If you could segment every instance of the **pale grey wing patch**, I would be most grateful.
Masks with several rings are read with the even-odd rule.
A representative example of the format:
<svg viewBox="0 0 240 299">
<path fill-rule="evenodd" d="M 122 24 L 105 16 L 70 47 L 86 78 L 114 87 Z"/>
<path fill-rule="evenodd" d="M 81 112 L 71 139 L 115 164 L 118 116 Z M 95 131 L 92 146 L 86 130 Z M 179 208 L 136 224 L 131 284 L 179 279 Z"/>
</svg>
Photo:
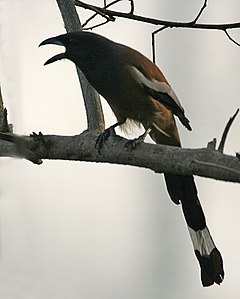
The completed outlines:
<svg viewBox="0 0 240 299">
<path fill-rule="evenodd" d="M 153 123 L 154 128 L 155 128 L 164 135 L 168 137 L 172 137 L 168 134 L 163 130 L 155 123 Z"/>
<path fill-rule="evenodd" d="M 184 110 L 176 94 L 170 85 L 169 85 L 165 82 L 160 82 L 154 79 L 152 80 L 153 84 L 152 89 L 153 89 L 161 93 L 165 93 L 167 94 L 173 99 L 180 109 L 184 112 Z"/>
<path fill-rule="evenodd" d="M 128 66 L 128 68 L 130 72 L 137 82 L 144 88 L 145 92 L 151 96 L 162 104 L 167 108 L 171 110 L 173 114 L 175 114 L 186 128 L 189 130 L 192 130 L 188 120 L 185 116 L 184 114 L 184 110 L 180 103 L 180 102 L 171 86 L 169 85 L 165 82 L 161 82 L 155 79 L 150 80 L 144 76 L 144 75 L 139 69 L 134 66 Z"/>
<path fill-rule="evenodd" d="M 169 85 L 165 82 L 161 82 L 153 78 L 154 79 L 150 80 L 144 76 L 142 72 L 137 68 L 134 66 L 129 66 L 129 69 L 130 71 L 133 75 L 136 80 L 139 84 L 144 85 L 151 89 L 155 90 L 156 92 L 165 93 L 169 95 L 175 102 L 179 108 L 183 111 L 185 111 L 184 110 L 176 94 L 170 85 Z"/>
</svg>

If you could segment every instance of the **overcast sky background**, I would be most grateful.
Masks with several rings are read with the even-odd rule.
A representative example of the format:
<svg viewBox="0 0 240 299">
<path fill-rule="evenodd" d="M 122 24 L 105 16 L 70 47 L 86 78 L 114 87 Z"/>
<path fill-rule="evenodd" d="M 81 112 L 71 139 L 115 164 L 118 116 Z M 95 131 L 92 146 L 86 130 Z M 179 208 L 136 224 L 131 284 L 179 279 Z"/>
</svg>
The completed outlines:
<svg viewBox="0 0 240 299">
<path fill-rule="evenodd" d="M 166 192 L 162 176 L 147 170 L 124 166 L 78 162 L 46 161 L 39 167 L 26 160 L 0 159 L 0 298 L 9 299 L 76 299 L 98 299 L 215 298 L 239 298 L 239 252 L 240 239 L 239 230 L 240 190 L 238 185 L 200 178 L 196 178 L 200 196 L 214 240 L 223 256 L 226 275 L 224 284 L 202 289 L 198 267 L 180 207 L 171 202 Z M 55 1 L 0 0 L 0 81 L 5 104 L 16 133 L 27 134 L 40 131 L 46 134 L 77 134 L 86 129 L 86 118 L 79 85 L 73 64 L 67 60 L 44 67 L 43 63 L 53 55 L 63 50 L 55 46 L 38 48 L 39 43 L 44 39 L 64 32 L 64 26 Z M 222 32 L 181 29 L 167 29 L 157 36 L 157 62 L 180 98 L 194 131 L 189 132 L 179 125 L 183 146 L 192 148 L 203 147 L 215 137 L 219 140 L 226 123 L 239 107 L 240 86 L 239 82 L 240 48 L 230 42 Z M 168 20 L 192 21 L 198 13 L 203 1 L 138 0 L 135 5 L 137 14 Z M 151 32 L 157 27 L 120 19 L 95 31 L 115 40 L 132 46 L 151 58 Z M 210 0 L 199 22 L 210 23 L 239 22 L 240 1 L 234 0 Z M 239 131 L 240 121 L 239 117 L 235 122 L 227 139 L 226 153 L 233 154 L 240 149 Z M 113 114 L 103 100 L 107 127 L 116 121 Z M 85 19 L 87 12 L 78 8 L 81 20 Z M 240 42 L 240 30 L 231 33 Z M 121 6 L 128 10 L 128 0 Z M 101 6 L 103 1 L 90 1 Z"/>
</svg>

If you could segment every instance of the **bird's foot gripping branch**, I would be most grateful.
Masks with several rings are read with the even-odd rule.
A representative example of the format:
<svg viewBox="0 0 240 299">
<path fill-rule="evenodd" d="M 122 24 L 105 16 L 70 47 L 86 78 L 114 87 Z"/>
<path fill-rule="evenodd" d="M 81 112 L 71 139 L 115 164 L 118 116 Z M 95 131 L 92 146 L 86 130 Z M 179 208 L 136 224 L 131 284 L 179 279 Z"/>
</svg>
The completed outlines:
<svg viewBox="0 0 240 299">
<path fill-rule="evenodd" d="M 103 146 L 107 141 L 110 136 L 116 136 L 115 128 L 120 125 L 119 124 L 117 121 L 117 123 L 106 129 L 105 129 L 103 133 L 100 133 L 96 141 L 95 147 L 100 154 L 101 152 L 101 150 Z"/>
</svg>

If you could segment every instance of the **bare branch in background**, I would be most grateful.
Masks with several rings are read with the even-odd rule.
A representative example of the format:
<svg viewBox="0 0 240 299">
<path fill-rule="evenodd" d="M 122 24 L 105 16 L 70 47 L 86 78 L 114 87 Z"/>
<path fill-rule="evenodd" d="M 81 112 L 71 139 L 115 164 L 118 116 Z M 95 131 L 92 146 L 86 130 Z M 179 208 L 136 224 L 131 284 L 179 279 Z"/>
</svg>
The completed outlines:
<svg viewBox="0 0 240 299">
<path fill-rule="evenodd" d="M 160 32 L 169 27 L 170 26 L 165 25 L 160 28 L 152 32 L 152 59 L 155 64 L 156 59 L 155 42 L 155 35 Z M 201 8 L 199 12 L 193 21 L 190 22 L 190 24 L 195 24 L 198 20 L 202 14 L 204 10 L 207 6 L 207 0 L 204 0 L 203 6 Z"/>
<path fill-rule="evenodd" d="M 203 6 L 201 8 L 198 14 L 194 20 L 193 19 L 192 23 L 196 23 L 202 14 L 204 10 L 207 6 L 207 0 L 204 0 Z"/>
<path fill-rule="evenodd" d="M 101 23 L 88 28 L 85 28 L 87 24 L 97 16 L 100 15 L 97 12 L 94 14 L 85 21 L 82 25 L 82 27 L 86 29 L 86 30 L 90 30 L 91 29 L 96 28 L 105 24 L 109 22 L 110 21 L 115 21 L 115 19 L 113 20 L 107 20 Z M 104 9 L 105 9 L 123 0 L 115 0 L 113 1 L 105 6 L 104 5 Z"/>
<path fill-rule="evenodd" d="M 96 14 L 94 15 L 99 15 L 106 19 L 108 21 L 115 21 L 115 18 L 106 14 L 105 12 L 106 6 L 105 6 L 106 4 L 104 3 L 104 6 L 102 10 L 100 10 L 94 6 L 90 5 L 92 12 L 93 10 Z M 117 2 L 119 2 L 118 0 Z"/>
<path fill-rule="evenodd" d="M 90 27 L 86 28 L 86 25 L 96 17 L 100 14 L 97 11 L 95 14 L 94 14 L 85 21 L 82 26 L 84 28 L 87 30 L 91 30 L 98 27 L 103 25 L 109 22 L 110 21 L 115 21 L 115 17 L 114 19 L 107 20 L 101 23 L 94 25 Z M 106 1 L 103 8 L 102 8 L 104 11 L 105 16 L 106 14 L 106 9 L 122 1 L 123 0 L 114 0 L 108 4 L 106 4 Z M 134 1 L 132 0 L 128 0 L 130 1 L 131 9 L 129 13 L 132 14 L 133 14 L 134 10 Z M 89 9 L 86 7 L 82 7 L 87 9 Z M 102 14 L 99 15 L 103 16 L 102 15 Z"/>
<path fill-rule="evenodd" d="M 240 43 L 239 43 L 231 37 L 226 28 L 224 31 L 227 36 L 231 42 L 232 42 L 238 46 L 240 46 Z"/>
<path fill-rule="evenodd" d="M 134 0 L 128 0 L 130 1 L 131 9 L 129 13 L 130 14 L 134 14 L 135 5 L 134 4 Z"/>
<path fill-rule="evenodd" d="M 168 28 L 168 26 L 162 26 L 162 27 L 152 32 L 152 59 L 155 64 L 156 60 L 156 56 L 155 45 L 155 35 L 160 32 Z"/>
<path fill-rule="evenodd" d="M 235 29 L 240 29 L 240 22 L 235 23 L 215 24 L 206 24 L 196 23 L 205 8 L 207 4 L 207 1 L 204 1 L 204 3 L 198 14 L 195 19 L 191 22 L 178 22 L 161 20 L 142 16 L 131 13 L 125 13 L 106 9 L 96 6 L 87 4 L 79 0 L 75 0 L 74 2 L 76 6 L 86 9 L 92 10 L 96 9 L 106 14 L 111 17 L 116 17 L 125 18 L 131 20 L 142 22 L 155 25 L 159 25 L 171 28 L 187 28 L 191 29 L 214 30 L 219 30 L 224 32 L 228 36 L 230 40 L 234 42 L 238 45 L 238 43 L 231 38 L 226 30 Z"/>
<path fill-rule="evenodd" d="M 189 22 L 178 22 L 161 20 L 153 18 L 146 17 L 134 14 L 125 13 L 116 11 L 108 10 L 106 10 L 106 14 L 110 16 L 114 16 L 128 19 L 138 21 L 155 25 L 163 25 L 167 26 L 171 28 L 186 28 L 201 29 L 214 30 L 218 30 L 233 29 L 240 28 L 240 24 L 239 22 L 235 23 L 215 24 L 204 24 Z M 92 10 L 93 7 L 98 9 L 98 10 L 103 12 L 105 10 L 102 8 L 97 6 L 89 5 L 81 1 L 77 0 L 75 0 L 75 5 L 86 9 Z"/>
</svg>

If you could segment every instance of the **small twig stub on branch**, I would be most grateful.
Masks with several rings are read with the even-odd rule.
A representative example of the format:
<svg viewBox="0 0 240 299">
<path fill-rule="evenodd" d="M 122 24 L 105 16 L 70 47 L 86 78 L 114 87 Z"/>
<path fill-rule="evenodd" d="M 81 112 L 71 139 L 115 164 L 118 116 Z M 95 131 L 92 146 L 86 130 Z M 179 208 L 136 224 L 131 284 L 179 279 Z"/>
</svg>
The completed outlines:
<svg viewBox="0 0 240 299">
<path fill-rule="evenodd" d="M 239 109 L 237 109 L 237 110 L 233 116 L 231 117 L 230 118 L 225 128 L 219 145 L 218 150 L 219 151 L 222 153 L 223 153 L 226 140 L 227 136 L 232 125 L 239 111 Z"/>
</svg>

